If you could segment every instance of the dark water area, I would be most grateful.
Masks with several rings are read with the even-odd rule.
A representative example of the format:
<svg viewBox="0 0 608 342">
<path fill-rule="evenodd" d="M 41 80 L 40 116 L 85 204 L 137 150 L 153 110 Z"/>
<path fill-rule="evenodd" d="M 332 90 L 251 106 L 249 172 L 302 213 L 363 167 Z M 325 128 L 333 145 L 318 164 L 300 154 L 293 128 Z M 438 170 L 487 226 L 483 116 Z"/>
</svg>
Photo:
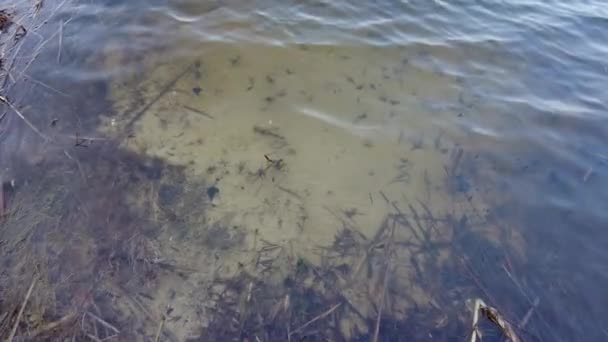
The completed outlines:
<svg viewBox="0 0 608 342">
<path fill-rule="evenodd" d="M 381 1 L 359 4 L 342 1 L 105 1 L 0 1 L 0 61 L 0 179 L 2 183 L 0 237 L 0 336 L 16 340 L 239 341 L 333 340 L 338 341 L 472 340 L 473 303 L 478 298 L 509 322 L 520 341 L 603 341 L 608 339 L 608 271 L 606 193 L 608 174 L 606 88 L 608 81 L 608 6 L 601 1 Z M 481 310 L 480 328 L 486 341 L 504 341 L 506 329 Z"/>
</svg>

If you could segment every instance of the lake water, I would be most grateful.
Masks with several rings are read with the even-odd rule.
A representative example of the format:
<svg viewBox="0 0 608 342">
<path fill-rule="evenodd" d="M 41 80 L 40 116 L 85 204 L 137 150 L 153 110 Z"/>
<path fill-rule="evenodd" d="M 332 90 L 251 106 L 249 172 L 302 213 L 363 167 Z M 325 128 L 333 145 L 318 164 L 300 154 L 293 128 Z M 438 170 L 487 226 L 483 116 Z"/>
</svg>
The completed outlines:
<svg viewBox="0 0 608 342">
<path fill-rule="evenodd" d="M 608 6 L 601 1 L 378 1 L 374 2 L 314 1 L 64 0 L 0 2 L 8 20 L 0 36 L 2 65 L 0 140 L 2 226 L 0 244 L 4 268 L 0 278 L 0 334 L 24 339 L 158 341 L 340 341 L 471 340 L 474 300 L 479 299 L 496 310 L 522 341 L 600 341 L 608 339 L 608 244 L 607 175 Z M 479 327 L 485 340 L 503 340 L 504 329 L 482 316 Z"/>
</svg>

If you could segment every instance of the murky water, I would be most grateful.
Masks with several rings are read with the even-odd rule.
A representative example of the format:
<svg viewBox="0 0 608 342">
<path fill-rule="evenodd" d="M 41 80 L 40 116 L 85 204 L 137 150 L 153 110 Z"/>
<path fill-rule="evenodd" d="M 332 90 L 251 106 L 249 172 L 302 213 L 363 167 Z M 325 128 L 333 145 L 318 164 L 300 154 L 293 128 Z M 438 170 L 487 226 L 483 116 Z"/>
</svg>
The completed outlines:
<svg viewBox="0 0 608 342">
<path fill-rule="evenodd" d="M 1 306 L 0 328 L 5 339 L 15 326 L 16 336 L 33 339 L 286 341 L 291 340 L 470 340 L 473 302 L 477 298 L 496 309 L 523 341 L 592 341 L 607 340 L 608 263 L 604 185 L 607 176 L 605 86 L 608 82 L 608 7 L 598 0 L 574 3 L 530 1 L 500 2 L 384 1 L 367 4 L 317 1 L 68 1 L 45 1 L 39 8 L 28 2 L 4 3 L 11 22 L 2 33 L 3 114 L 0 128 L 3 195 Z M 501 340 L 504 329 L 486 320 L 480 327 L 485 340 Z"/>
</svg>

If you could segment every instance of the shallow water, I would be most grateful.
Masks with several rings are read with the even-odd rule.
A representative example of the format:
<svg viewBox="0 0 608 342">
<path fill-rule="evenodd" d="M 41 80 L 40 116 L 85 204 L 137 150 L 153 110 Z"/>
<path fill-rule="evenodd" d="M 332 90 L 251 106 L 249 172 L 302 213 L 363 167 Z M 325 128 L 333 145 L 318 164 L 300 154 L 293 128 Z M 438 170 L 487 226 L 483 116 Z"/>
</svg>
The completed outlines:
<svg viewBox="0 0 608 342">
<path fill-rule="evenodd" d="M 95 273 L 117 276 L 123 248 L 126 267 L 137 273 L 138 260 L 145 260 L 142 280 L 121 282 L 114 292 L 107 286 L 98 291 L 143 295 L 139 310 L 103 306 L 97 313 L 116 324 L 117 317 L 151 316 L 173 340 L 203 337 L 218 311 L 211 289 L 217 281 L 248 274 L 269 285 L 306 261 L 319 268 L 348 265 L 352 272 L 334 282 L 341 301 L 318 303 L 311 318 L 336 304 L 355 307 L 368 319 L 382 313 L 399 324 L 378 326 L 380 339 L 461 339 L 471 332 L 466 302 L 479 297 L 502 312 L 517 327 L 522 340 L 605 340 L 608 275 L 605 226 L 606 143 L 606 109 L 608 8 L 601 2 L 518 1 L 510 2 L 379 1 L 371 5 L 342 2 L 150 1 L 46 2 L 39 15 L 52 19 L 29 35 L 4 94 L 50 139 L 44 141 L 9 108 L 1 126 L 3 180 L 15 179 L 17 186 L 6 193 L 8 211 L 21 198 L 20 211 L 9 217 L 8 228 L 23 220 L 37 229 L 26 248 L 56 243 L 39 257 L 51 261 L 54 256 L 97 255 L 106 259 L 49 271 L 48 284 L 59 283 L 76 292 L 97 281 Z M 372 338 L 375 324 L 351 318 L 346 308 L 339 323 L 342 339 Z M 364 236 L 361 248 L 333 259 L 344 230 Z M 250 294 L 236 302 L 243 332 L 254 281 L 236 291 Z M 154 337 L 154 327 L 121 324 L 140 340 Z M 63 247 L 52 236 L 69 236 L 87 251 Z M 263 253 L 276 262 L 279 275 L 259 268 Z M 55 228 L 68 222 L 83 229 L 84 237 Z M 168 265 L 179 274 L 153 273 L 150 265 Z M 22 237 L 7 228 L 2 239 L 19 241 Z M 103 296 L 93 291 L 92 305 L 104 303 Z M 293 318 L 292 331 L 306 323 Z M 487 338 L 500 338 L 489 325 Z M 76 281 L 66 275 L 71 272 L 84 275 Z M 34 194 L 58 194 L 28 198 L 27 190 Z M 277 339 L 253 334 L 246 338 Z M 4 249 L 5 259 L 16 252 Z"/>
</svg>

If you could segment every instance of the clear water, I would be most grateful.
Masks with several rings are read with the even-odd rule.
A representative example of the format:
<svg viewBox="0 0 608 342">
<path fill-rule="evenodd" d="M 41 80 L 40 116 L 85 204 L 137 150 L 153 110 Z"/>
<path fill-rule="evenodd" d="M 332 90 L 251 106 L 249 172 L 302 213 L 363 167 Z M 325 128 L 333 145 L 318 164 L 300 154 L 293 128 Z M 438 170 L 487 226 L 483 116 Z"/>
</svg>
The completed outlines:
<svg viewBox="0 0 608 342">
<path fill-rule="evenodd" d="M 152 1 L 45 2 L 37 18 L 28 18 L 27 25 L 51 18 L 26 36 L 4 93 L 48 139 L 44 140 L 9 107 L 0 127 L 6 212 L 3 254 L 7 264 L 5 283 L 28 282 L 17 250 L 45 264 L 37 302 L 39 315 L 51 323 L 70 312 L 94 312 L 121 329 L 118 339 L 153 339 L 160 320 L 162 337 L 175 340 L 219 338 L 209 332 L 227 304 L 215 298 L 216 287 L 231 288 L 223 282 L 237 278 L 235 311 L 242 341 L 328 336 L 324 330 L 303 324 L 339 303 L 341 309 L 328 313 L 338 327 L 333 339 L 373 339 L 378 316 L 379 340 L 469 339 L 471 314 L 466 304 L 477 297 L 498 309 L 516 327 L 522 341 L 594 341 L 607 340 L 608 263 L 605 202 L 608 155 L 605 150 L 608 71 L 608 7 L 602 1 L 379 1 L 362 5 L 344 1 Z M 283 297 L 327 280 L 318 274 L 298 279 L 303 262 L 324 271 L 348 268 L 320 302 L 312 301 L 308 318 L 288 318 L 285 336 L 249 326 L 248 315 L 259 305 L 269 283 L 278 296 L 267 301 L 286 306 Z M 489 324 L 485 338 L 500 340 L 499 330 Z M 43 289 L 56 289 L 50 308 Z M 266 258 L 278 264 L 266 270 L 259 260 Z M 80 300 L 59 298 L 70 292 Z M 282 314 L 295 315 L 295 306 Z"/>
</svg>

